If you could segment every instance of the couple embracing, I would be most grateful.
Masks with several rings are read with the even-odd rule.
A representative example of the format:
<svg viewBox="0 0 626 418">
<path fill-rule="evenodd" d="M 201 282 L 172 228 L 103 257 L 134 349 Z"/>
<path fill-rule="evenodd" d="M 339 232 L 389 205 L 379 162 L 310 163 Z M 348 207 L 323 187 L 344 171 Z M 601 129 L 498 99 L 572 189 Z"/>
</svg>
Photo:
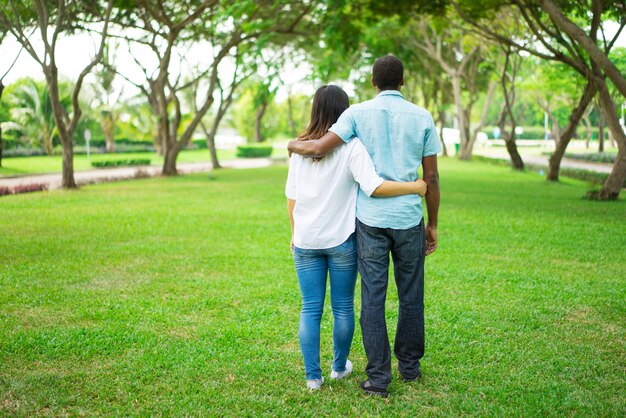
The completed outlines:
<svg viewBox="0 0 626 418">
<path fill-rule="evenodd" d="M 330 379 L 343 379 L 352 372 L 352 364 L 348 358 L 354 331 L 354 293 L 358 269 L 361 276 L 362 302 L 360 321 L 367 362 L 367 379 L 359 384 L 364 393 L 386 397 L 391 378 L 391 351 L 385 318 L 385 304 L 391 253 L 399 301 L 399 312 L 394 348 L 400 375 L 404 381 L 413 381 L 421 376 L 420 361 L 424 354 L 424 257 L 436 250 L 439 189 L 437 158 L 440 146 L 432 116 L 425 110 L 405 100 L 399 91 L 403 83 L 403 65 L 398 58 L 388 55 L 375 60 L 371 81 L 380 93 L 373 99 L 350 107 L 347 94 L 337 86 L 322 86 L 315 94 L 308 129 L 288 145 L 291 157 L 286 188 L 292 231 L 292 252 L 302 296 L 302 308 L 298 332 L 305 367 L 307 388 L 319 391 L 324 381 L 320 365 L 320 322 L 323 311 L 327 277 L 330 277 L 331 304 L 334 318 L 333 333 L 334 357 Z M 424 225 L 422 199 L 425 195 L 429 223 Z M 418 179 L 417 169 L 423 165 L 423 179 Z"/>
</svg>

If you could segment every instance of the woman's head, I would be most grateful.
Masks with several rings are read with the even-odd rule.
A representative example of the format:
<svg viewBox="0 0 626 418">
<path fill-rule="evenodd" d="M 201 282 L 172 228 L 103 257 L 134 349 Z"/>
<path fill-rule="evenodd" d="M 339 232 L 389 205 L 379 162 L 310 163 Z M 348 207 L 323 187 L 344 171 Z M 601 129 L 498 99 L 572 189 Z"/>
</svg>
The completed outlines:
<svg viewBox="0 0 626 418">
<path fill-rule="evenodd" d="M 309 125 L 305 131 L 297 138 L 301 140 L 317 139 L 324 135 L 332 125 L 336 122 L 339 117 L 349 106 L 349 99 L 347 93 L 339 87 L 334 85 L 326 85 L 319 88 L 316 92 L 313 101 L 311 112 L 311 116 Z"/>
</svg>

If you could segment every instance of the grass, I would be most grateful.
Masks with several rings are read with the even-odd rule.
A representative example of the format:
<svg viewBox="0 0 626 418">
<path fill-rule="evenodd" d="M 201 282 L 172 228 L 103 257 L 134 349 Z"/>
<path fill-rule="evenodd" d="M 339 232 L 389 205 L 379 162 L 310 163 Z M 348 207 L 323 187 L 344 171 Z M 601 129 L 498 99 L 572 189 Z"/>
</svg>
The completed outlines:
<svg viewBox="0 0 626 418">
<path fill-rule="evenodd" d="M 17 176 L 33 174 L 54 173 L 61 172 L 62 162 L 62 156 L 36 156 L 32 157 L 24 157 L 4 158 L 0 170 L 0 178 L 10 176 Z M 151 159 L 151 165 L 162 166 L 163 162 L 163 157 L 153 152 L 136 152 L 138 153 L 108 154 L 97 154 L 91 156 L 91 161 L 108 161 L 122 159 Z M 210 161 L 209 150 L 185 150 L 181 152 L 177 161 L 180 163 L 195 162 L 203 162 Z M 75 171 L 81 171 L 94 169 L 86 155 L 78 154 L 74 158 L 74 167 Z M 222 161 L 229 160 L 235 158 L 236 150 L 224 149 L 226 150 L 218 150 L 218 158 Z M 287 149 L 275 148 L 272 156 L 278 157 L 287 156 Z"/>
<path fill-rule="evenodd" d="M 358 327 L 351 356 L 356 371 L 348 380 L 328 383 L 319 394 L 307 392 L 297 338 L 300 297 L 288 245 L 289 234 L 284 195 L 285 167 L 214 172 L 213 180 L 201 175 L 128 181 L 84 187 L 78 191 L 48 192 L 0 197 L 0 255 L 0 415 L 21 416 L 78 415 L 255 416 L 259 415 L 440 416 L 625 416 L 626 268 L 626 202 L 599 203 L 582 200 L 586 185 L 572 180 L 550 185 L 536 173 L 516 173 L 502 166 L 441 160 L 442 191 L 438 251 L 427 260 L 426 287 L 427 353 L 423 361 L 423 380 L 413 384 L 400 384 L 395 366 L 389 399 L 366 398 L 357 390 L 366 362 Z M 327 378 L 332 360 L 331 316 L 327 307 L 322 323 L 322 365 Z M 388 294 L 388 326 L 393 334 L 398 310 L 394 284 Z"/>
</svg>

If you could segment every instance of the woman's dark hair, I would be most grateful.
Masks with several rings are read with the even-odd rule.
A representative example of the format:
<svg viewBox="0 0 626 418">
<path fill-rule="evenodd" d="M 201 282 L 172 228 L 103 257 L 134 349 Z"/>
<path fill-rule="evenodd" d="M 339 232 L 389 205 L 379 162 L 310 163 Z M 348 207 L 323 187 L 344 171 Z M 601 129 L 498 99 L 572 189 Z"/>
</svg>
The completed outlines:
<svg viewBox="0 0 626 418">
<path fill-rule="evenodd" d="M 314 97 L 312 105 L 310 122 L 306 130 L 299 135 L 297 139 L 301 140 L 318 139 L 327 133 L 328 129 L 336 122 L 339 117 L 349 106 L 349 99 L 347 93 L 342 89 L 335 85 L 324 85 L 317 90 Z"/>
<path fill-rule="evenodd" d="M 381 90 L 397 90 L 403 82 L 403 64 L 398 58 L 392 55 L 387 55 L 377 59 L 374 64 L 372 71 L 373 81 L 377 88 Z"/>
</svg>

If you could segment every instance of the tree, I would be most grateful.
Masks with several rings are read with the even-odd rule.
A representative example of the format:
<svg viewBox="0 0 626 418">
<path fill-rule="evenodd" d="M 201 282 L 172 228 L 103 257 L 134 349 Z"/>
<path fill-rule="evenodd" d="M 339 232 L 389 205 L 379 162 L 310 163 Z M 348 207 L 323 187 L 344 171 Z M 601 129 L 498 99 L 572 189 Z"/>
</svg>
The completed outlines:
<svg viewBox="0 0 626 418">
<path fill-rule="evenodd" d="M 39 82 L 28 78 L 26 79 L 18 80 L 14 85 L 10 95 L 12 104 L 11 114 L 14 120 L 17 121 L 21 128 L 22 135 L 39 146 L 45 151 L 47 155 L 52 156 L 54 147 L 53 138 L 58 135 L 53 108 L 48 86 L 45 82 Z M 61 104 L 66 110 L 70 103 L 70 97 L 64 92 L 72 88 L 63 83 L 60 87 Z"/>
<path fill-rule="evenodd" d="M 111 44 L 106 44 L 103 54 L 102 63 L 98 66 L 97 70 L 94 74 L 96 80 L 93 86 L 99 114 L 100 125 L 104 134 L 106 152 L 115 152 L 115 146 L 114 138 L 115 134 L 115 126 L 119 116 L 119 112 L 117 112 L 116 105 L 118 103 L 123 92 L 123 88 L 115 94 L 114 82 L 117 74 L 115 65 L 116 51 L 116 47 L 114 44 L 111 50 Z"/>
<path fill-rule="evenodd" d="M 55 1 L 35 0 L 29 2 L 4 1 L 0 3 L 0 28 L 9 32 L 41 67 L 48 86 L 53 113 L 63 152 L 62 184 L 64 188 L 75 188 L 73 161 L 73 136 L 82 114 L 79 102 L 79 96 L 85 77 L 101 59 L 114 0 L 110 0 L 105 4 L 100 1 L 76 1 L 59 0 Z M 71 33 L 86 25 L 98 25 L 102 27 L 100 35 L 100 43 L 93 58 L 81 72 L 77 79 L 72 92 L 72 112 L 71 117 L 62 104 L 59 89 L 58 69 L 56 59 L 56 52 L 59 36 L 65 33 Z M 37 30 L 41 36 L 42 46 L 31 43 L 31 36 Z"/>
<path fill-rule="evenodd" d="M 4 80 L 11 70 L 17 61 L 22 51 L 21 48 L 15 58 L 0 78 L 0 167 L 2 167 L 3 149 L 2 124 L 8 117 L 8 109 L 4 106 L 2 101 L 2 97 L 5 87 Z M 5 38 L 7 33 L 6 29 L 0 28 L 0 46 Z"/>
<path fill-rule="evenodd" d="M 602 111 L 612 134 L 618 144 L 618 155 L 612 171 L 600 191 L 591 197 L 603 200 L 617 199 L 626 178 L 626 136 L 619 125 L 615 102 L 611 96 L 606 78 L 612 80 L 622 95 L 626 94 L 624 78 L 610 61 L 608 56 L 622 30 L 626 24 L 626 4 L 618 1 L 583 0 L 573 3 L 564 1 L 556 3 L 551 0 L 511 0 L 508 4 L 476 0 L 461 0 L 452 2 L 459 14 L 485 37 L 513 47 L 517 50 L 524 51 L 546 60 L 560 61 L 575 70 L 587 83 L 580 97 L 579 103 L 571 114 L 568 127 L 561 136 L 563 143 L 562 147 L 557 147 L 551 159 L 551 165 L 560 164 L 564 148 L 575 131 L 576 126 L 597 90 Z M 527 29 L 528 37 L 513 36 L 498 18 L 504 9 L 506 13 L 516 13 Z M 619 19 L 619 29 L 613 38 L 607 39 L 603 28 L 606 21 L 612 17 Z M 548 180 L 559 179 L 552 169 L 548 173 Z"/>
<path fill-rule="evenodd" d="M 504 48 L 504 62 L 500 74 L 500 80 L 504 102 L 497 123 L 503 138 L 513 166 L 516 170 L 524 170 L 524 163 L 517 149 L 515 141 L 516 119 L 513 110 L 516 98 L 516 92 L 515 88 L 517 75 L 521 64 L 521 57 L 513 52 L 509 45 Z M 507 131 L 507 124 L 509 128 Z"/>
<path fill-rule="evenodd" d="M 471 159 L 474 144 L 480 130 L 484 127 L 489 107 L 497 84 L 494 80 L 490 80 L 490 73 L 487 69 L 486 61 L 487 55 L 487 46 L 476 39 L 462 26 L 451 26 L 436 19 L 427 20 L 423 18 L 416 21 L 414 30 L 421 36 L 414 37 L 412 44 L 429 55 L 449 77 L 451 82 L 456 112 L 456 117 L 460 141 L 459 158 L 463 160 Z M 486 97 L 479 121 L 472 130 L 470 126 L 473 107 L 482 91 L 486 91 Z"/>
<path fill-rule="evenodd" d="M 189 142 L 200 123 L 215 101 L 214 95 L 218 85 L 220 65 L 230 58 L 232 63 L 234 50 L 242 56 L 253 56 L 272 40 L 274 34 L 292 34 L 311 8 L 308 2 L 296 2 L 270 1 L 222 3 L 215 0 L 189 1 L 181 8 L 178 3 L 166 3 L 156 0 L 137 0 L 137 4 L 129 7 L 125 13 L 125 17 L 121 22 L 123 27 L 140 31 L 141 35 L 134 38 L 124 34 L 116 35 L 128 40 L 131 44 L 147 46 L 153 53 L 158 63 L 157 68 L 151 71 L 138 60 L 134 60 L 144 73 L 146 82 L 134 82 L 125 77 L 139 88 L 147 98 L 158 120 L 158 142 L 163 144 L 164 154 L 163 175 L 176 175 L 176 161 L 179 153 Z M 188 58 L 179 52 L 198 40 L 208 43 L 207 49 L 212 60 L 205 70 L 198 74 L 193 74 L 190 81 L 182 83 L 181 72 L 198 66 L 189 65 Z M 199 96 L 196 111 L 186 126 L 182 126 L 183 110 L 181 106 L 181 92 L 204 80 L 203 94 Z M 178 71 L 174 71 L 173 57 L 178 51 L 180 60 Z"/>
</svg>

